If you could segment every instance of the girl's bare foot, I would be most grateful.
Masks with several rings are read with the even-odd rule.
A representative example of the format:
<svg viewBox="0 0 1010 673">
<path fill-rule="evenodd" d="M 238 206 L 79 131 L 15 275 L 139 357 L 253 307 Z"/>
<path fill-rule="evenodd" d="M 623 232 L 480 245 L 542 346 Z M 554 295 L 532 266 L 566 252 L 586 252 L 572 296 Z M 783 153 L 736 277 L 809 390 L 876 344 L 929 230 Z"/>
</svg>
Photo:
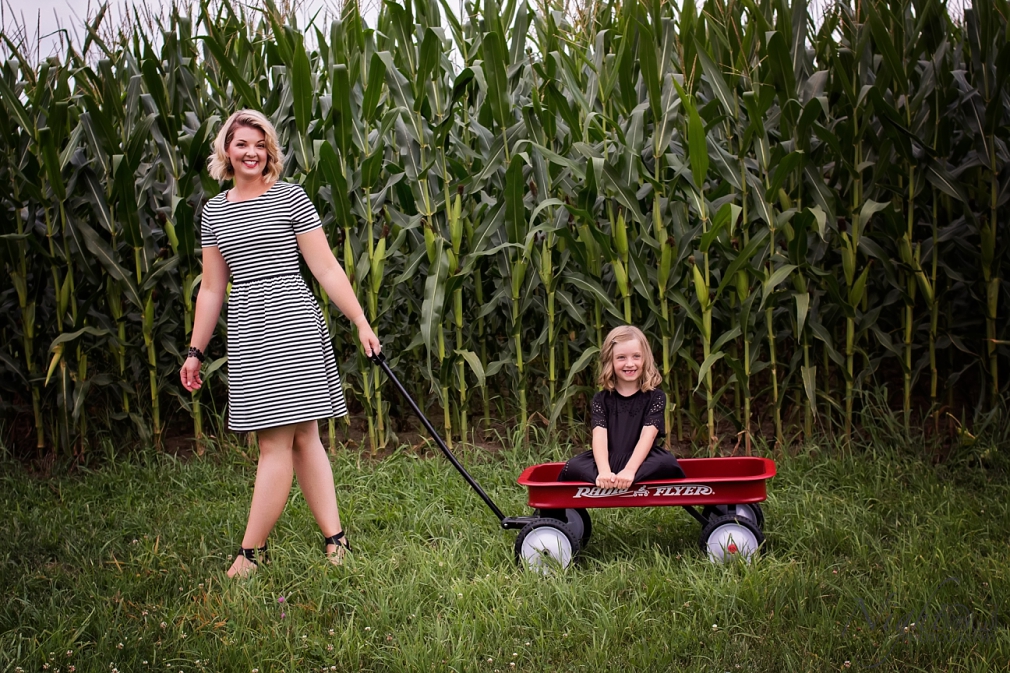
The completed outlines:
<svg viewBox="0 0 1010 673">
<path fill-rule="evenodd" d="M 236 555 L 235 560 L 226 575 L 230 578 L 240 577 L 238 578 L 248 577 L 256 571 L 257 565 L 243 555 Z"/>
</svg>

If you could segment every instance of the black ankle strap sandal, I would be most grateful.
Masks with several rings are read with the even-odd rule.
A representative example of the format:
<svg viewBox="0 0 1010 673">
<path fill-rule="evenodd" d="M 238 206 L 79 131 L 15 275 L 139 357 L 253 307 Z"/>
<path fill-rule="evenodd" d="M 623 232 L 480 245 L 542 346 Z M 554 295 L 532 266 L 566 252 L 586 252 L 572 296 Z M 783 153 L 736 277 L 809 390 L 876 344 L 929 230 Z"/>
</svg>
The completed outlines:
<svg viewBox="0 0 1010 673">
<path fill-rule="evenodd" d="M 352 551 L 343 531 L 329 537 L 324 537 L 324 546 L 332 544 L 342 547 L 347 551 Z"/>
<path fill-rule="evenodd" d="M 266 543 L 262 546 L 257 548 L 248 548 L 240 547 L 240 552 L 238 553 L 257 566 L 259 565 L 257 558 L 257 551 L 259 555 L 259 559 L 268 564 L 270 560 L 268 553 L 268 547 Z"/>
<path fill-rule="evenodd" d="M 259 564 L 256 558 L 255 554 L 257 550 L 253 548 L 248 548 L 240 547 L 240 551 L 239 554 L 244 557 L 254 565 L 258 566 Z"/>
</svg>

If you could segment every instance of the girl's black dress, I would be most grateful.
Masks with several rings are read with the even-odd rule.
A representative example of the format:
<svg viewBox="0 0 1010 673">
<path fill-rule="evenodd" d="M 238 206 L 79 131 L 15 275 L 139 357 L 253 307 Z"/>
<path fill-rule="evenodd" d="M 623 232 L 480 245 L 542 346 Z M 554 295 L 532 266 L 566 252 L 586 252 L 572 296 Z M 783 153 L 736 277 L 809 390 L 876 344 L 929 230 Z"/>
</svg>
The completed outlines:
<svg viewBox="0 0 1010 673">
<path fill-rule="evenodd" d="M 607 429 L 609 463 L 613 473 L 619 473 L 629 461 L 639 440 L 643 426 L 655 426 L 659 432 L 652 448 L 635 475 L 635 482 L 652 480 L 685 478 L 684 473 L 675 457 L 659 445 L 665 434 L 664 410 L 666 403 L 665 393 L 659 389 L 646 392 L 640 391 L 626 397 L 614 391 L 600 391 L 593 397 L 591 405 L 591 429 L 598 427 Z M 561 471 L 558 481 L 578 481 L 594 483 L 599 475 L 591 449 L 570 459 Z"/>
</svg>

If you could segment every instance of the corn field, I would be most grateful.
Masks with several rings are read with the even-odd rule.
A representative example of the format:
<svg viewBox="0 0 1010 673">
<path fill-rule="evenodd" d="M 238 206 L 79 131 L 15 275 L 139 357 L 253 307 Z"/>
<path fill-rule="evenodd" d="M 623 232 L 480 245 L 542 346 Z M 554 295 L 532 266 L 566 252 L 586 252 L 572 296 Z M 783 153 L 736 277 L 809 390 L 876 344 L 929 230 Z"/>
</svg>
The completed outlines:
<svg viewBox="0 0 1010 673">
<path fill-rule="evenodd" d="M 979 0 L 954 16 L 942 0 L 861 0 L 822 5 L 818 24 L 800 0 L 604 1 L 578 5 L 489 0 L 460 9 L 430 0 L 382 4 L 375 27 L 365 25 L 351 0 L 338 18 L 299 26 L 295 14 L 266 0 L 257 6 L 208 0 L 145 25 L 138 12 L 127 30 L 108 31 L 103 7 L 62 55 L 33 64 L 24 45 L 3 36 L 0 69 L 0 406 L 6 434 L 22 430 L 37 449 L 80 455 L 100 436 L 159 444 L 170 427 L 199 439 L 223 431 L 226 362 L 224 323 L 210 346 L 205 388 L 190 396 L 178 384 L 201 276 L 198 228 L 201 204 L 224 188 L 205 172 L 209 145 L 223 118 L 239 107 L 262 109 L 276 124 L 286 156 L 285 179 L 304 185 L 386 351 L 451 439 L 469 438 L 475 428 L 543 423 L 554 432 L 580 427 L 602 337 L 616 324 L 637 323 L 649 334 L 668 396 L 667 425 L 674 440 L 750 451 L 754 436 L 773 446 L 819 431 L 853 435 L 865 390 L 884 384 L 907 428 L 990 408 L 1006 390 L 1008 344 L 1010 53 L 1006 0 Z M 318 287 L 349 396 L 365 420 L 372 449 L 390 442 L 406 414 Z"/>
</svg>

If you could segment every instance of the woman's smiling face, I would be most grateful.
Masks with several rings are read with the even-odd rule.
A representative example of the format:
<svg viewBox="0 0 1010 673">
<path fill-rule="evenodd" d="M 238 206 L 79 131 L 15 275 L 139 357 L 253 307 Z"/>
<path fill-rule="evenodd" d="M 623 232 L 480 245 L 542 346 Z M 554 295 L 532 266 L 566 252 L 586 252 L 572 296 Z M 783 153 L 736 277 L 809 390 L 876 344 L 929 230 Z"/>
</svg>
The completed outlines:
<svg viewBox="0 0 1010 673">
<path fill-rule="evenodd" d="M 613 348 L 612 361 L 615 374 L 619 382 L 638 384 L 642 374 L 644 357 L 642 347 L 637 337 L 627 341 L 615 343 Z"/>
<path fill-rule="evenodd" d="M 227 149 L 227 154 L 234 172 L 237 179 L 251 180 L 261 178 L 266 167 L 267 153 L 265 136 L 263 132 L 254 128 L 241 126 L 236 128 L 233 137 Z"/>
</svg>

